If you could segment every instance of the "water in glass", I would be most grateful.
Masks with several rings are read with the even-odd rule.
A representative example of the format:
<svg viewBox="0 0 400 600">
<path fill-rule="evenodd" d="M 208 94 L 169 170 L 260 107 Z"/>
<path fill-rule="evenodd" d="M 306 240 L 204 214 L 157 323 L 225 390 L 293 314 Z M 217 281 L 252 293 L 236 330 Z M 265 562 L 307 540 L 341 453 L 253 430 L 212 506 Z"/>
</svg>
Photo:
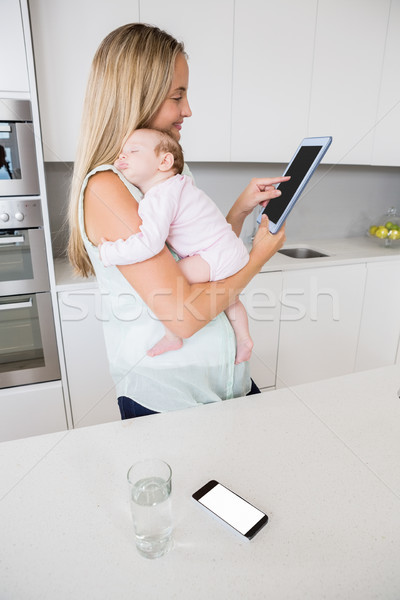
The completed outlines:
<svg viewBox="0 0 400 600">
<path fill-rule="evenodd" d="M 158 477 L 149 477 L 138 481 L 131 487 L 131 506 L 136 538 L 136 543 L 139 553 L 148 558 L 156 558 L 161 556 L 166 553 L 170 549 L 172 541 L 172 523 L 170 489 L 166 481 Z"/>
</svg>

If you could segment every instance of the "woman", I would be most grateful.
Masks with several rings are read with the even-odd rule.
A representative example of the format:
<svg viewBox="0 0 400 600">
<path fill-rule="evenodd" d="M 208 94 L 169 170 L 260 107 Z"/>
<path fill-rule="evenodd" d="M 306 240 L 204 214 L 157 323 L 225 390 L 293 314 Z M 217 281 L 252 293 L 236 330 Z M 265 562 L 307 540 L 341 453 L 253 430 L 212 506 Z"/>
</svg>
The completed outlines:
<svg viewBox="0 0 400 600">
<path fill-rule="evenodd" d="M 157 256 L 144 262 L 118 267 L 103 268 L 97 247 L 102 238 L 114 240 L 139 232 L 140 220 L 137 209 L 142 194 L 112 166 L 124 142 L 134 129 L 148 127 L 168 130 L 178 141 L 184 119 L 192 115 L 187 99 L 188 69 L 183 45 L 158 28 L 140 24 L 131 24 L 120 27 L 105 38 L 94 57 L 85 100 L 80 140 L 74 173 L 71 197 L 69 257 L 77 272 L 85 277 L 95 272 L 100 289 L 110 300 L 110 312 L 103 326 L 111 373 L 116 385 L 122 418 L 173 410 L 247 394 L 252 386 L 247 362 L 234 366 L 235 344 L 233 332 L 223 312 L 269 259 L 282 245 L 285 239 L 284 230 L 272 237 L 265 218 L 254 241 L 248 264 L 239 272 L 223 281 L 190 285 L 178 269 L 175 258 L 166 246 Z M 273 186 L 283 178 L 253 180 L 234 204 L 227 219 L 238 236 L 245 218 L 259 204 L 279 195 Z M 183 349 L 156 357 L 146 356 L 146 350 L 162 335 L 163 325 L 185 339 Z"/>
</svg>

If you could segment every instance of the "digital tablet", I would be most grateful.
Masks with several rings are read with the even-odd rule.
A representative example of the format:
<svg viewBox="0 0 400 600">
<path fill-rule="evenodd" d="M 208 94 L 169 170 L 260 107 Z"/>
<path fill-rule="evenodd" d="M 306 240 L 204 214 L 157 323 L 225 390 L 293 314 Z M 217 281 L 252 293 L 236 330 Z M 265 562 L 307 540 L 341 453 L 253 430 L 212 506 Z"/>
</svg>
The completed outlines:
<svg viewBox="0 0 400 600">
<path fill-rule="evenodd" d="M 304 138 L 294 155 L 283 175 L 292 177 L 291 179 L 276 186 L 282 193 L 280 196 L 269 201 L 268 205 L 262 210 L 257 220 L 260 224 L 262 214 L 267 214 L 269 221 L 269 230 L 273 233 L 278 232 L 303 191 L 306 185 L 332 142 L 332 137 L 327 136 L 325 137 L 314 137 Z"/>
</svg>

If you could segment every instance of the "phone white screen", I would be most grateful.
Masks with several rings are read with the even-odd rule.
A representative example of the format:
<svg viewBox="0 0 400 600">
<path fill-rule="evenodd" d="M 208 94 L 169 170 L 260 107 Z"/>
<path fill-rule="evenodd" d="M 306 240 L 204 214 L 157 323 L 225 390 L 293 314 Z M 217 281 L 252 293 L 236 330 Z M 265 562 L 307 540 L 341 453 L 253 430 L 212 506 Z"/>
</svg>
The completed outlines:
<svg viewBox="0 0 400 600">
<path fill-rule="evenodd" d="M 240 532 L 244 536 L 265 514 L 229 490 L 220 484 L 218 484 L 203 496 L 198 501 Z"/>
</svg>

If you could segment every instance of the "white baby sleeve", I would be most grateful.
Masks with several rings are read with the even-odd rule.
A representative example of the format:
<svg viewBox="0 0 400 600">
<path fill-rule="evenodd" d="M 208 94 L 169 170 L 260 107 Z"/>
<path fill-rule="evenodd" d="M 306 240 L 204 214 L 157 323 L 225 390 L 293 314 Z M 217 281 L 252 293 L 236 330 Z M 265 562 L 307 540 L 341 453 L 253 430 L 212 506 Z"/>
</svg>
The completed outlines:
<svg viewBox="0 0 400 600">
<path fill-rule="evenodd" d="M 125 265 L 144 261 L 158 254 L 162 249 L 168 236 L 170 226 L 174 218 L 176 207 L 172 197 L 168 192 L 164 193 L 162 184 L 146 194 L 139 204 L 138 213 L 142 220 L 140 228 L 140 233 L 134 234 L 125 240 L 121 239 L 114 242 L 105 241 L 99 248 L 101 260 L 105 266 L 118 265 Z"/>
</svg>

